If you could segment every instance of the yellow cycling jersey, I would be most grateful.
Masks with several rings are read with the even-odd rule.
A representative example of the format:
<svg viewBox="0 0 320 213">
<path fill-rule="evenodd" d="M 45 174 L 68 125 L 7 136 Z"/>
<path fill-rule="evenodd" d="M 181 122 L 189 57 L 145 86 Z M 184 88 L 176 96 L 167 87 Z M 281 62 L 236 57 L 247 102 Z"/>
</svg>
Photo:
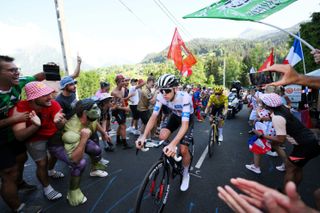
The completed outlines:
<svg viewBox="0 0 320 213">
<path fill-rule="evenodd" d="M 224 106 L 226 109 L 228 106 L 228 97 L 224 95 L 223 94 L 218 97 L 214 94 L 212 94 L 209 99 L 208 104 L 209 107 L 213 105 L 218 108 Z"/>
</svg>

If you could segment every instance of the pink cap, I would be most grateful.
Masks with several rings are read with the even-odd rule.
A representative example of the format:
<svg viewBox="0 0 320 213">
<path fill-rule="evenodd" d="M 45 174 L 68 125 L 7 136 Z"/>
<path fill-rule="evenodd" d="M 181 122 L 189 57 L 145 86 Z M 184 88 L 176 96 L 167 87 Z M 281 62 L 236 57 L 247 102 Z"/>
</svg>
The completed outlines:
<svg viewBox="0 0 320 213">
<path fill-rule="evenodd" d="M 36 81 L 33 82 L 31 82 L 25 85 L 25 89 L 27 97 L 27 101 L 33 100 L 43 96 L 45 96 L 55 91 L 53 89 L 42 82 Z"/>
<path fill-rule="evenodd" d="M 264 104 L 265 104 L 270 107 L 278 107 L 282 105 L 282 101 L 280 96 L 274 93 L 271 93 L 267 94 L 262 94 L 260 97 L 260 98 Z"/>
</svg>

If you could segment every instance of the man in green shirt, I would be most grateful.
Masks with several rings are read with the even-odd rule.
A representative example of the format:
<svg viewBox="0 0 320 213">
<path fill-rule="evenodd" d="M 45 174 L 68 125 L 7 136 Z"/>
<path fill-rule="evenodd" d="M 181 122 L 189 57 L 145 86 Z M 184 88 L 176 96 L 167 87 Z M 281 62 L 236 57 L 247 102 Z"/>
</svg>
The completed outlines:
<svg viewBox="0 0 320 213">
<path fill-rule="evenodd" d="M 13 124 L 27 121 L 29 118 L 29 113 L 22 113 L 21 115 L 17 116 L 8 117 L 9 110 L 20 100 L 22 88 L 28 83 L 32 81 L 38 80 L 40 81 L 45 79 L 44 73 L 39 73 L 32 77 L 20 77 L 20 69 L 13 63 L 14 59 L 8 56 L 4 56 L 0 55 L 0 175 L 2 179 L 1 195 L 9 207 L 14 211 L 26 210 L 25 204 L 21 203 L 18 196 L 17 190 L 22 188 L 27 189 L 36 189 L 36 187 L 28 184 L 22 179 L 24 164 L 27 159 L 26 149 L 24 144 L 15 140 L 11 128 Z M 42 209 L 37 207 L 32 210 L 35 212 Z"/>
</svg>

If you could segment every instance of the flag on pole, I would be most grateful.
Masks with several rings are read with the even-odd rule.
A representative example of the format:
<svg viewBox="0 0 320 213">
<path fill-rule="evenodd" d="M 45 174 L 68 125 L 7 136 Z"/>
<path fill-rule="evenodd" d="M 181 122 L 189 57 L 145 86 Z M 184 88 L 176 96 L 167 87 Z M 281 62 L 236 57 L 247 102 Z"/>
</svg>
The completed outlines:
<svg viewBox="0 0 320 213">
<path fill-rule="evenodd" d="M 179 70 L 183 77 L 184 76 L 189 76 L 193 73 L 191 67 L 197 62 L 194 56 L 193 55 L 186 46 L 181 37 L 176 27 L 173 38 L 168 52 L 167 58 L 173 60 L 177 69 Z"/>
<path fill-rule="evenodd" d="M 269 56 L 263 64 L 259 69 L 258 72 L 260 72 L 265 69 L 269 67 L 274 64 L 274 60 L 273 49 L 272 47 L 272 50 Z"/>
<path fill-rule="evenodd" d="M 283 62 L 283 64 L 291 64 L 289 65 L 294 66 L 304 58 L 301 44 L 300 40 L 296 39 L 295 39 L 292 47 L 291 47 L 289 52 L 286 58 Z M 298 36 L 300 37 L 300 35 L 298 32 Z"/>
<path fill-rule="evenodd" d="M 283 0 L 279 1 L 263 0 L 221 0 L 208 6 L 198 11 L 185 16 L 182 18 L 214 18 L 227 19 L 238 20 L 257 21 L 261 20 L 286 7 L 297 0 Z"/>
</svg>

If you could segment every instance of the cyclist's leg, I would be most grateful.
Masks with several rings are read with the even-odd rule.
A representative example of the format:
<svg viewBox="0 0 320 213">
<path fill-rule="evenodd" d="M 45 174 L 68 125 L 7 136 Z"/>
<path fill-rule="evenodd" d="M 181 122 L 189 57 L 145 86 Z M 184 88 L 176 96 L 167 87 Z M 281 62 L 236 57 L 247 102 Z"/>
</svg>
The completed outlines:
<svg viewBox="0 0 320 213">
<path fill-rule="evenodd" d="M 193 131 L 194 121 L 193 116 L 191 116 L 189 122 L 189 126 L 187 131 L 184 137 L 180 142 L 181 145 L 180 148 L 181 155 L 183 156 L 183 166 L 187 168 L 190 166 L 191 159 L 191 155 L 190 152 L 189 147 L 192 146 L 193 140 Z"/>
<path fill-rule="evenodd" d="M 183 173 L 183 177 L 182 182 L 180 187 L 181 191 L 185 191 L 188 189 L 189 185 L 190 178 L 189 169 L 191 161 L 191 155 L 189 149 L 190 146 L 192 146 L 193 140 L 193 116 L 191 116 L 189 122 L 189 127 L 187 132 L 184 137 L 180 142 L 180 152 L 183 158 L 182 160 L 183 168 L 184 168 Z"/>
<path fill-rule="evenodd" d="M 219 136 L 218 141 L 221 142 L 223 141 L 223 130 L 224 120 L 222 115 L 223 111 L 223 107 L 221 107 L 217 109 L 218 113 L 218 115 L 220 118 L 218 124 L 218 134 Z"/>
<path fill-rule="evenodd" d="M 161 140 L 167 140 L 171 134 L 173 132 L 180 126 L 178 122 L 177 124 L 177 119 L 175 114 L 171 113 L 168 119 L 165 119 L 162 124 L 159 136 L 160 141 Z"/>
</svg>

